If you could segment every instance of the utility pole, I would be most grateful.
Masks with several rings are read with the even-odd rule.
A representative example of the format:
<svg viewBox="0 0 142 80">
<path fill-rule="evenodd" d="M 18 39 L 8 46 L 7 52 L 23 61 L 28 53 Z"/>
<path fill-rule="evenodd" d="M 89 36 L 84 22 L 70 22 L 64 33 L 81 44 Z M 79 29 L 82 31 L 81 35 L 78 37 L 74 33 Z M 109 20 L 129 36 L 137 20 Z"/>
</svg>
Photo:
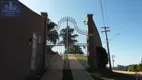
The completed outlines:
<svg viewBox="0 0 142 80">
<path fill-rule="evenodd" d="M 105 27 L 101 27 L 105 30 L 100 32 L 105 32 L 106 39 L 107 47 L 108 54 L 109 64 L 110 70 L 112 70 L 111 61 L 110 56 L 109 45 L 107 32 L 110 32 L 110 30 L 106 30 L 110 28 L 109 27 L 103 26 Z"/>
<path fill-rule="evenodd" d="M 66 65 L 67 70 L 69 67 L 69 63 L 68 56 L 69 52 L 68 54 L 69 50 L 68 52 L 69 45 L 68 42 L 69 44 L 68 37 L 69 37 L 68 33 L 69 35 L 68 30 L 69 32 L 68 27 L 68 16 L 67 19 L 67 35 L 66 33 L 67 37 L 67 42 L 66 40 L 67 47 L 66 51 L 67 50 L 66 58 L 67 56 Z"/>
<path fill-rule="evenodd" d="M 114 70 L 114 63 L 115 59 L 114 61 L 115 56 L 113 54 L 112 56 L 113 68 Z"/>
</svg>

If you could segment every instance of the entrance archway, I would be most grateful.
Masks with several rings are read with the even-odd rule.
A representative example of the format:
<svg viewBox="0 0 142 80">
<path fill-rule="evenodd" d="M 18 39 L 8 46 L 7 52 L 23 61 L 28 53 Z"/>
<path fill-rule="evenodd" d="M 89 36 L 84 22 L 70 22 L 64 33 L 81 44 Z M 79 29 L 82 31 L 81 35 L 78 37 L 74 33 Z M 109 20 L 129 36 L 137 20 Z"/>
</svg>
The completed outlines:
<svg viewBox="0 0 142 80">
<path fill-rule="evenodd" d="M 65 64 L 65 68 L 68 68 L 69 65 L 67 64 L 69 64 L 68 59 L 68 55 L 66 54 L 76 54 L 87 55 L 87 45 L 86 34 L 86 30 L 84 30 L 80 29 L 77 25 L 77 23 L 74 18 L 70 17 L 64 17 L 60 19 L 58 23 L 58 25 L 55 29 L 57 30 L 59 35 L 59 39 L 56 44 L 54 44 L 48 41 L 47 44 L 49 46 L 55 46 L 51 49 L 54 51 L 65 56 L 66 58 Z"/>
</svg>

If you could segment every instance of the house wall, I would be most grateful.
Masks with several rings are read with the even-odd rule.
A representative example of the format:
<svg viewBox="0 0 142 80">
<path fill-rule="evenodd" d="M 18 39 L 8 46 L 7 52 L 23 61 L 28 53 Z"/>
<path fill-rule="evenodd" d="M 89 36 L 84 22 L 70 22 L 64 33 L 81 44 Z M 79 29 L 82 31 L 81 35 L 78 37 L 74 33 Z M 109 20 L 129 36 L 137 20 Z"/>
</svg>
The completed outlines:
<svg viewBox="0 0 142 80">
<path fill-rule="evenodd" d="M 32 39 L 33 33 L 35 33 L 39 36 L 40 34 L 41 38 L 41 42 L 39 43 L 37 43 L 37 50 L 35 66 L 36 64 L 36 70 L 42 67 L 41 64 L 42 64 L 43 46 L 43 38 L 44 34 L 45 18 L 34 12 L 30 9 L 21 3 L 21 8 L 20 17 L 8 17 L 0 16 L 0 80 L 25 80 L 26 76 L 30 73 L 31 69 L 31 65 L 32 49 L 32 44 L 29 44 L 29 40 Z M 0 8 L 0 12 L 1 14 L 1 10 Z M 0 5 L 1 7 L 1 3 Z"/>
</svg>

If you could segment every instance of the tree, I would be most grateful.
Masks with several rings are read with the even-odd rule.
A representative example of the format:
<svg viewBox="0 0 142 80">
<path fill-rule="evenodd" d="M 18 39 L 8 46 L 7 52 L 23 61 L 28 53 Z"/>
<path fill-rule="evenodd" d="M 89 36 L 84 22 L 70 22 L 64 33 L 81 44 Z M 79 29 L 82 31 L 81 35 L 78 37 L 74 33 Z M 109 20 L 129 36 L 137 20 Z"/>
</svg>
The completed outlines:
<svg viewBox="0 0 142 80">
<path fill-rule="evenodd" d="M 137 64 L 133 64 L 135 65 L 132 65 L 132 71 L 139 71 L 139 66 Z"/>
<path fill-rule="evenodd" d="M 106 50 L 102 47 L 96 47 L 97 57 L 97 61 L 99 69 L 100 68 L 106 68 L 106 66 L 108 63 L 108 56 Z"/>
<path fill-rule="evenodd" d="M 81 50 L 80 46 L 77 45 L 73 45 L 71 46 L 67 49 L 66 48 L 65 52 L 66 54 L 68 50 L 69 55 L 70 54 L 83 54 L 82 49 Z"/>
<path fill-rule="evenodd" d="M 73 29 L 68 26 L 67 27 L 63 29 L 60 31 L 60 35 L 62 38 L 63 40 L 59 43 L 61 43 L 65 45 L 65 49 L 68 47 L 66 46 L 70 47 L 67 45 L 73 45 L 77 42 L 79 41 L 75 40 L 77 39 L 75 38 L 79 36 L 77 34 L 73 34 L 74 30 L 75 29 Z"/>
<path fill-rule="evenodd" d="M 138 64 L 134 64 L 129 66 L 128 71 L 142 71 L 142 63 Z"/>
<path fill-rule="evenodd" d="M 140 63 L 139 66 L 139 70 L 142 71 L 142 63 Z"/>
<path fill-rule="evenodd" d="M 129 66 L 128 69 L 128 71 L 132 71 L 132 66 Z"/>
<path fill-rule="evenodd" d="M 59 38 L 59 36 L 57 30 L 55 30 L 55 28 L 57 25 L 57 24 L 51 21 L 48 21 L 47 24 L 47 40 L 55 44 L 56 44 L 56 43 Z"/>
<path fill-rule="evenodd" d="M 53 22 L 48 18 L 47 19 L 47 36 L 46 37 L 47 41 L 52 42 L 50 43 L 56 44 L 57 40 L 59 39 L 59 36 L 57 30 L 54 28 L 58 25 L 57 24 Z M 47 50 L 52 52 L 51 48 L 55 46 L 48 46 L 47 44 Z"/>
</svg>

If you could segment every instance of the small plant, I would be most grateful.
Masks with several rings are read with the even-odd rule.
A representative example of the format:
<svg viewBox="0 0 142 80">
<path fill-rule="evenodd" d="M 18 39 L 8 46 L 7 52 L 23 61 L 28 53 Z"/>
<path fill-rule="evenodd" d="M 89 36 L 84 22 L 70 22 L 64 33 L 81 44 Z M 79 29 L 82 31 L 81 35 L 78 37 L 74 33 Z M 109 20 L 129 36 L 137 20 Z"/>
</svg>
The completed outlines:
<svg viewBox="0 0 142 80">
<path fill-rule="evenodd" d="M 108 63 L 108 56 L 106 50 L 102 47 L 96 47 L 97 57 L 97 62 L 98 60 L 97 64 L 98 62 L 98 67 L 101 68 L 106 68 L 106 66 Z"/>
</svg>

